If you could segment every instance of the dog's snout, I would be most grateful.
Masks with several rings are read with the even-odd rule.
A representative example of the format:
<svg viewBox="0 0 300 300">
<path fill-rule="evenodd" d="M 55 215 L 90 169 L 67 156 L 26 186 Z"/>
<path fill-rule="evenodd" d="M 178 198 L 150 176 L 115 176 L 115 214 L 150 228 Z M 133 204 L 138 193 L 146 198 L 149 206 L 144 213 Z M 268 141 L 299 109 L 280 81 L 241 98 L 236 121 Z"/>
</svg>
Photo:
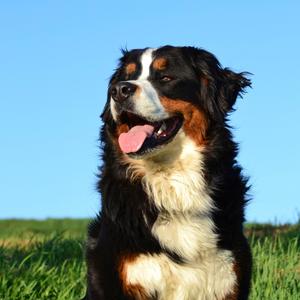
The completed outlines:
<svg viewBox="0 0 300 300">
<path fill-rule="evenodd" d="M 125 82 L 120 82 L 116 84 L 114 84 L 111 88 L 111 95 L 113 99 L 117 102 L 122 102 L 124 101 L 134 94 L 137 88 L 137 86 L 129 82 L 127 82 L 123 81 Z"/>
</svg>

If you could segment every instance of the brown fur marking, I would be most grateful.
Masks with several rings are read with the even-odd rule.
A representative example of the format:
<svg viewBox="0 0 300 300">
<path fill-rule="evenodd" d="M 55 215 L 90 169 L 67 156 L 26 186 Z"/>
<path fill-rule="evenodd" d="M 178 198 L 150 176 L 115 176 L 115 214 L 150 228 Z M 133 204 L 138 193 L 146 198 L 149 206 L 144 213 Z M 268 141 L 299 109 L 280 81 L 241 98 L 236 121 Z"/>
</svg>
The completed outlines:
<svg viewBox="0 0 300 300">
<path fill-rule="evenodd" d="M 178 99 L 170 99 L 166 97 L 162 97 L 161 102 L 167 112 L 174 113 L 178 112 L 183 114 L 184 120 L 183 129 L 186 134 L 195 141 L 198 146 L 205 144 L 205 138 L 207 127 L 207 121 L 205 116 L 203 112 L 194 105 L 185 101 Z"/>
<path fill-rule="evenodd" d="M 137 180 L 141 180 L 145 175 L 144 165 L 143 165 L 142 161 L 136 159 L 130 158 L 130 157 L 126 155 L 122 155 L 120 159 L 120 163 L 126 167 L 127 172 L 126 174 L 130 181 L 132 182 L 136 182 Z"/>
<path fill-rule="evenodd" d="M 119 137 L 121 133 L 125 133 L 129 131 L 129 127 L 128 125 L 123 123 L 124 124 L 119 124 L 121 125 L 117 126 L 117 132 L 116 130 L 117 137 Z"/>
<path fill-rule="evenodd" d="M 130 75 L 134 73 L 135 72 L 137 67 L 135 63 L 128 63 L 130 64 L 126 65 L 125 70 L 127 75 Z"/>
<path fill-rule="evenodd" d="M 236 275 L 237 280 L 236 281 L 235 285 L 232 292 L 223 298 L 222 300 L 238 300 L 239 294 L 239 283 L 241 275 L 239 263 L 235 261 L 234 265 L 233 266 L 233 271 Z"/>
<path fill-rule="evenodd" d="M 207 87 L 209 85 L 209 81 L 206 77 L 202 77 L 201 79 L 201 83 L 205 86 Z"/>
<path fill-rule="evenodd" d="M 136 90 L 134 94 L 134 99 L 137 99 L 140 95 L 142 91 L 140 86 L 137 86 Z"/>
<path fill-rule="evenodd" d="M 127 283 L 127 265 L 132 263 L 137 259 L 138 255 L 134 254 L 126 254 L 128 255 L 124 255 L 119 258 L 118 270 L 119 276 L 123 290 L 125 294 L 138 300 L 145 300 L 149 299 L 144 289 L 141 285 L 135 284 L 131 284 Z"/>
<path fill-rule="evenodd" d="M 157 70 L 162 70 L 166 68 L 167 66 L 167 60 L 164 58 L 158 58 L 154 60 L 153 63 L 153 68 Z"/>
<path fill-rule="evenodd" d="M 238 295 L 236 291 L 234 291 L 234 292 L 224 297 L 222 300 L 238 300 Z"/>
</svg>

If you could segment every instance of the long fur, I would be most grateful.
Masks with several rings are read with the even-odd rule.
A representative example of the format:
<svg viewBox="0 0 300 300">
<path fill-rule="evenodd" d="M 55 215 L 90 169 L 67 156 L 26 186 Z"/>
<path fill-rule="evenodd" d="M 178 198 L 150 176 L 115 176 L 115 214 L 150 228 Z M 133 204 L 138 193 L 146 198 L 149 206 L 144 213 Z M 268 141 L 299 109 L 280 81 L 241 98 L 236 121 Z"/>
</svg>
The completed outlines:
<svg viewBox="0 0 300 300">
<path fill-rule="evenodd" d="M 98 189 L 101 195 L 101 211 L 90 226 L 87 246 L 88 286 L 86 300 L 144 299 L 177 300 L 229 300 L 248 299 L 251 274 L 251 252 L 243 234 L 244 208 L 247 202 L 247 180 L 236 160 L 238 149 L 227 124 L 228 113 L 232 111 L 236 100 L 250 84 L 246 73 L 237 73 L 222 67 L 214 56 L 204 50 L 191 47 L 176 47 L 166 46 L 156 49 L 140 49 L 124 52 L 118 68 L 112 77 L 109 86 L 108 99 L 102 115 L 103 123 L 100 137 L 102 148 L 102 164 L 99 177 Z M 119 150 L 118 135 L 128 124 L 122 124 L 121 112 L 128 110 L 144 118 L 155 120 L 179 114 L 183 117 L 183 125 L 171 142 L 143 155 L 128 155 Z M 139 91 L 121 105 L 111 98 L 111 89 L 121 81 L 130 82 L 138 87 Z M 162 70 L 174 74 L 175 79 L 166 84 L 155 78 Z M 130 63 L 130 68 L 125 67 Z"/>
</svg>

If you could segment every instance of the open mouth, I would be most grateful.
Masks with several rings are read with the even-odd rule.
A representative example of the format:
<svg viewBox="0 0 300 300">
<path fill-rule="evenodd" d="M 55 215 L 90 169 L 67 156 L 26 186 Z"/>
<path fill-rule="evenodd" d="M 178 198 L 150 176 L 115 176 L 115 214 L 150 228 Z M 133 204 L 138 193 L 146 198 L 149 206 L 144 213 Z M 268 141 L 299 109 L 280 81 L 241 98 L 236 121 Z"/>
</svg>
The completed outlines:
<svg viewBox="0 0 300 300">
<path fill-rule="evenodd" d="M 177 133 L 182 126 L 183 118 L 180 116 L 174 116 L 170 118 L 159 121 L 151 122 L 140 117 L 132 113 L 128 112 L 123 112 L 120 117 L 122 124 L 127 124 L 129 128 L 129 131 L 125 133 L 121 133 L 118 139 L 119 145 L 121 149 L 124 153 L 138 155 L 144 154 L 150 152 L 154 149 L 167 143 L 170 142 Z"/>
</svg>

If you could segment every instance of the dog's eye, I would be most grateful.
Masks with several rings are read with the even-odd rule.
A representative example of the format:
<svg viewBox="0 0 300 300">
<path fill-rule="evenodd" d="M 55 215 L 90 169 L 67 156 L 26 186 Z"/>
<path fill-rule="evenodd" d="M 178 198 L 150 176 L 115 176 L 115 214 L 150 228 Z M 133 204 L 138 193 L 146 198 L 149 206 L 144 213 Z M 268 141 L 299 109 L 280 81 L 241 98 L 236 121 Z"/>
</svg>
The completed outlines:
<svg viewBox="0 0 300 300">
<path fill-rule="evenodd" d="M 165 75 L 161 77 L 160 80 L 162 82 L 169 82 L 173 80 L 174 78 L 170 76 L 166 75 Z"/>
</svg>

